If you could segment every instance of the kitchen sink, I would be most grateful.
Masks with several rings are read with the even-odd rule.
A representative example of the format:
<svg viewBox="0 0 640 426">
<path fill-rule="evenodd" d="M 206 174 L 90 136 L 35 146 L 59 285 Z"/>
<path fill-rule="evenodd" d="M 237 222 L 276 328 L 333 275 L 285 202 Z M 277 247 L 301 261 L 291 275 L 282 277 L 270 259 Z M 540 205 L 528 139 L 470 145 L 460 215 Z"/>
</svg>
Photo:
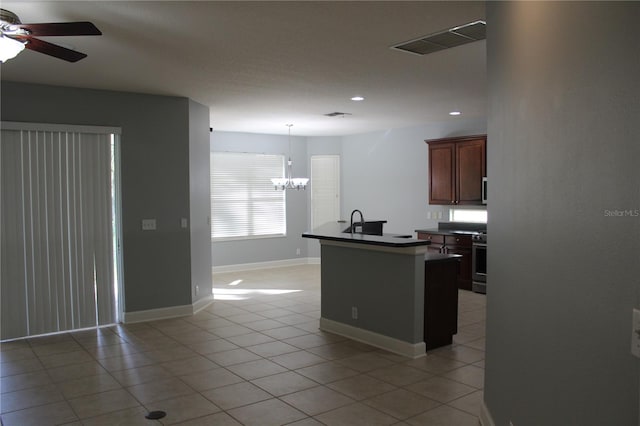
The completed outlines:
<svg viewBox="0 0 640 426">
<path fill-rule="evenodd" d="M 365 223 L 359 222 L 353 224 L 354 228 L 355 229 L 353 233 L 383 236 L 383 221 L 373 221 L 369 222 L 365 221 Z M 351 233 L 351 226 L 342 231 L 344 233 Z"/>
</svg>

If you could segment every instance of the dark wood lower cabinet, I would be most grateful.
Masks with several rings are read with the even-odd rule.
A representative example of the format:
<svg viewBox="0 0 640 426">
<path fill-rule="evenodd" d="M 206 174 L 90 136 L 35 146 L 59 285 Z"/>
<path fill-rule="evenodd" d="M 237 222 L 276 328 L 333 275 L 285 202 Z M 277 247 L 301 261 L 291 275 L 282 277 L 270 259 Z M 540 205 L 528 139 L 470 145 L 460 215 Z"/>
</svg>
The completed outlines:
<svg viewBox="0 0 640 426">
<path fill-rule="evenodd" d="M 462 236 L 452 236 L 446 235 L 445 240 L 444 253 L 449 254 L 456 254 L 462 256 L 460 259 L 460 267 L 457 277 L 458 289 L 472 290 L 472 241 L 471 237 L 466 235 Z"/>
<path fill-rule="evenodd" d="M 470 236 L 466 235 L 450 235 L 434 234 L 423 232 L 417 232 L 417 239 L 431 240 L 431 245 L 428 246 L 428 253 L 454 254 L 462 256 L 459 260 L 460 264 L 457 276 L 457 284 L 459 289 L 472 290 L 472 240 Z"/>
<path fill-rule="evenodd" d="M 450 256 L 439 254 L 426 254 L 425 259 L 425 293 L 424 316 L 424 339 L 427 350 L 451 344 L 453 335 L 457 333 L 458 295 L 458 290 L 456 285 L 460 256 Z"/>
</svg>

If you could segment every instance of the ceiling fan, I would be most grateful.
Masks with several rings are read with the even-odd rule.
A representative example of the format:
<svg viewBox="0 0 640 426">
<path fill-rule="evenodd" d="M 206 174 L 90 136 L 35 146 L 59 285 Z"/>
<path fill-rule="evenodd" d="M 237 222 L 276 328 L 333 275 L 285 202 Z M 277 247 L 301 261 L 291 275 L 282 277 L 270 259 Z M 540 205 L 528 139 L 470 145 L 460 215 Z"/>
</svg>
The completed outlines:
<svg viewBox="0 0 640 426">
<path fill-rule="evenodd" d="M 17 15 L 10 11 L 0 8 L 0 61 L 4 62 L 14 57 L 25 48 L 71 62 L 76 62 L 86 57 L 86 54 L 36 38 L 42 36 L 66 36 L 89 35 L 102 35 L 101 31 L 91 22 L 40 23 L 28 24 L 23 24 Z"/>
</svg>

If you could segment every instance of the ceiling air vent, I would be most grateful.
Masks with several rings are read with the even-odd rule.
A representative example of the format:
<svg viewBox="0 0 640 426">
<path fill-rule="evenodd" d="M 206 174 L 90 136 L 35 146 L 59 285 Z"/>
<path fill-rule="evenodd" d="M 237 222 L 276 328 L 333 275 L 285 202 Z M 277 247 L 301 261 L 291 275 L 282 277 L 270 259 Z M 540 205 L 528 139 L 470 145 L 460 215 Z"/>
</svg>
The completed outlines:
<svg viewBox="0 0 640 426">
<path fill-rule="evenodd" d="M 325 116 L 330 117 L 344 117 L 349 115 L 353 115 L 351 113 L 337 112 L 334 112 L 330 113 L 324 114 Z"/>
<path fill-rule="evenodd" d="M 418 55 L 423 55 L 477 41 L 482 40 L 486 38 L 486 21 L 476 21 L 470 23 L 445 30 L 420 38 L 397 44 L 390 48 Z"/>
</svg>

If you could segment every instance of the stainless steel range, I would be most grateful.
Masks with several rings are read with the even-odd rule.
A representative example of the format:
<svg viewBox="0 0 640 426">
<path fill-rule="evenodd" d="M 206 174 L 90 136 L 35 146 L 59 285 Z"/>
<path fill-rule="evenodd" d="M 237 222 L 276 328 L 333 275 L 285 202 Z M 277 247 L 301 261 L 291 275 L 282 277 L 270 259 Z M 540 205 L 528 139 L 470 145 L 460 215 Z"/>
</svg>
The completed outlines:
<svg viewBox="0 0 640 426">
<path fill-rule="evenodd" d="M 487 236 L 486 232 L 479 232 L 479 233 L 472 235 L 472 291 L 486 294 L 487 262 Z"/>
</svg>

